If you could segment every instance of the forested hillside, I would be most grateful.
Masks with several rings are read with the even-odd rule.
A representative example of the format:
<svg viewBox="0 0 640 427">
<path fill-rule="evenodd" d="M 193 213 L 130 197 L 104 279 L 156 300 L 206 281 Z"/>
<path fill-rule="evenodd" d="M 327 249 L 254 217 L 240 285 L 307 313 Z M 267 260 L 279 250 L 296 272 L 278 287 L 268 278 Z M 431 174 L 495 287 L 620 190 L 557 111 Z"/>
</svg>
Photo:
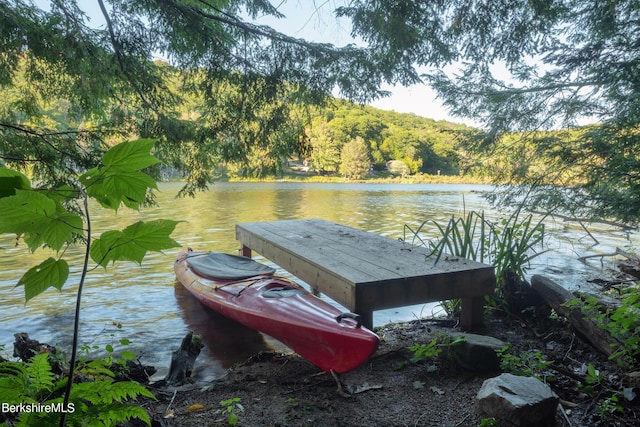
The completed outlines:
<svg viewBox="0 0 640 427">
<path fill-rule="evenodd" d="M 195 144 L 207 138 L 206 129 L 215 128 L 219 134 L 207 154 L 211 159 L 211 168 L 219 167 L 217 172 L 237 176 L 257 176 L 281 173 L 283 165 L 292 157 L 308 163 L 311 172 L 322 174 L 338 174 L 341 163 L 350 161 L 340 157 L 346 144 L 360 137 L 366 145 L 366 173 L 372 164 L 375 170 L 384 171 L 389 161 L 395 175 L 408 175 L 420 172 L 429 174 L 459 175 L 466 166 L 460 162 L 462 152 L 468 152 L 468 138 L 475 131 L 463 125 L 377 109 L 337 99 L 330 99 L 321 106 L 312 106 L 313 100 L 300 98 L 300 94 L 294 85 L 286 85 L 279 88 L 281 94 L 276 101 L 264 102 L 261 109 L 245 109 L 237 107 L 249 99 L 254 103 L 259 91 L 251 85 L 233 80 L 233 74 L 217 81 L 206 81 L 206 76 L 197 72 L 181 71 L 157 60 L 161 73 L 162 84 L 174 105 L 174 124 L 169 128 L 178 132 L 191 134 L 191 143 Z M 40 69 L 25 60 L 21 65 L 22 70 L 13 87 L 7 86 L 0 89 L 0 95 L 5 101 L 3 115 L 12 115 L 26 127 L 45 127 L 52 133 L 80 129 L 86 132 L 105 131 L 103 123 L 120 123 L 119 133 L 144 133 L 137 127 L 131 126 L 131 121 L 145 123 L 147 111 L 127 111 L 128 121 L 119 121 L 118 116 L 124 117 L 125 104 L 105 104 L 102 111 L 97 111 L 89 118 L 76 114 L 67 98 L 60 96 L 46 100 L 36 97 L 24 78 L 27 73 L 56 73 L 53 69 Z M 209 89 L 204 93 L 193 89 L 206 84 Z M 183 154 L 182 162 L 191 162 L 188 151 Z M 238 114 L 244 114 L 241 120 L 236 120 Z M 207 112 L 214 108 L 216 115 Z"/>
<path fill-rule="evenodd" d="M 365 141 L 374 169 L 380 171 L 389 166 L 394 174 L 399 175 L 415 174 L 419 172 L 436 175 L 457 175 L 461 173 L 460 152 L 468 145 L 467 140 L 474 130 L 463 125 L 406 114 L 380 110 L 367 106 L 360 106 L 344 101 L 336 101 L 334 105 L 320 110 L 306 129 L 310 149 L 306 157 L 312 170 L 322 173 L 338 171 L 341 150 L 344 144 L 359 137 Z"/>
<path fill-rule="evenodd" d="M 185 145 L 196 144 L 210 137 L 206 129 L 216 128 L 215 142 L 205 154 L 209 160 L 193 159 L 189 150 L 182 151 L 180 161 L 186 164 L 209 164 L 209 170 L 193 170 L 203 176 L 259 177 L 266 175 L 280 175 L 290 160 L 302 162 L 309 174 L 333 175 L 359 179 L 383 171 L 395 176 L 407 176 L 416 174 L 462 176 L 506 182 L 517 177 L 546 176 L 549 181 L 568 184 L 576 180 L 578 173 L 549 174 L 550 159 L 538 149 L 541 142 L 566 146 L 576 132 L 541 132 L 534 139 L 531 134 L 505 134 L 488 150 L 480 143 L 486 136 L 482 131 L 460 124 L 374 108 L 334 98 L 323 101 L 319 106 L 312 100 L 301 98 L 296 85 L 285 85 L 278 88 L 281 94 L 277 101 L 265 101 L 260 109 L 238 109 L 238 104 L 255 98 L 259 90 L 233 79 L 233 75 L 208 83 L 209 92 L 194 91 L 194 87 L 204 85 L 205 76 L 196 72 L 181 71 L 162 62 L 156 61 L 162 72 L 162 84 L 173 97 L 174 109 L 173 125 L 166 125 L 176 133 L 192 135 Z M 1 88 L 0 95 L 5 101 L 3 115 L 11 115 L 25 127 L 45 127 L 51 134 L 68 132 L 80 140 L 96 132 L 143 137 L 146 110 L 121 112 L 125 105 L 108 105 L 88 118 L 75 113 L 68 99 L 61 97 L 44 100 L 34 95 L 24 80 L 16 79 L 14 86 Z M 349 154 L 344 148 L 357 141 L 364 147 L 358 155 Z M 164 178 L 177 178 L 175 169 L 165 167 L 161 172 Z M 40 72 L 25 61 L 22 74 Z M 105 127 L 106 123 L 118 123 L 122 126 L 116 132 Z M 216 104 L 215 115 L 209 114 L 212 104 Z M 238 121 L 236 114 L 246 114 Z M 132 121 L 143 123 L 134 127 Z M 173 137 L 170 131 L 165 138 Z"/>
</svg>

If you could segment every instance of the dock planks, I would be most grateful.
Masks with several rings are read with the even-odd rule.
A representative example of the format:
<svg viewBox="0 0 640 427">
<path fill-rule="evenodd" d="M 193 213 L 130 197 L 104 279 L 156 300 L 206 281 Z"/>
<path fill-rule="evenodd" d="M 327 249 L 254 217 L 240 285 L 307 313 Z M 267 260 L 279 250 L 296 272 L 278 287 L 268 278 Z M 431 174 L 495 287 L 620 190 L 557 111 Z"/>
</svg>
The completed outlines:
<svg viewBox="0 0 640 427">
<path fill-rule="evenodd" d="M 236 238 L 242 245 L 244 255 L 250 256 L 252 249 L 350 310 L 361 315 L 365 325 L 372 326 L 372 311 L 456 298 L 462 298 L 461 327 L 466 330 L 476 329 L 482 322 L 483 296 L 493 292 L 495 285 L 494 267 L 469 260 L 450 256 L 441 258 L 436 264 L 435 257 L 427 258 L 428 252 L 424 247 L 415 247 L 400 241 L 321 219 L 307 219 L 244 223 L 236 224 Z"/>
</svg>

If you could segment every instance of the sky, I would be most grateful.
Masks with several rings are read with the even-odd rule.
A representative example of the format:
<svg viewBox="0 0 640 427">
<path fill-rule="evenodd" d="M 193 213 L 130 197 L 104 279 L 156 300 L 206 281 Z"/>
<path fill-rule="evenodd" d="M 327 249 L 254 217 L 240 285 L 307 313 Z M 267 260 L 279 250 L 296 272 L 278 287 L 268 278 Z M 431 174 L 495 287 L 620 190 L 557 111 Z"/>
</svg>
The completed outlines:
<svg viewBox="0 0 640 427">
<path fill-rule="evenodd" d="M 362 45 L 362 41 L 350 36 L 351 28 L 349 19 L 337 19 L 332 12 L 338 7 L 345 4 L 346 0 L 283 0 L 279 3 L 275 1 L 271 2 L 286 16 L 286 20 L 269 17 L 259 19 L 258 23 L 271 26 L 278 31 L 294 37 L 301 38 L 311 41 L 332 43 L 336 46 L 343 46 L 350 43 Z M 391 92 L 391 96 L 374 101 L 370 105 L 376 108 L 404 113 L 409 113 L 437 120 L 445 120 L 473 125 L 470 121 L 450 116 L 437 98 L 436 92 L 426 85 L 421 84 L 408 87 L 384 85 L 382 89 Z"/>
</svg>

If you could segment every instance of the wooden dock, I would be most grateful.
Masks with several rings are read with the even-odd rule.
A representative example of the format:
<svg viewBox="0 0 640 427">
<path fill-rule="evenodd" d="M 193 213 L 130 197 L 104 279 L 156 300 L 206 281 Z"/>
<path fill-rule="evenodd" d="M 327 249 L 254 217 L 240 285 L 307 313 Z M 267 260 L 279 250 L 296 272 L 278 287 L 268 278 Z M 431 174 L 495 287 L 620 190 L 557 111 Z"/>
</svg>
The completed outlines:
<svg viewBox="0 0 640 427">
<path fill-rule="evenodd" d="M 435 264 L 435 257 L 427 258 L 429 251 L 422 247 L 415 247 L 397 240 L 319 219 L 243 223 L 236 224 L 236 237 L 242 246 L 242 254 L 250 257 L 252 250 L 265 257 L 353 312 L 362 316 L 364 326 L 372 327 L 373 311 L 377 310 L 458 298 L 462 299 L 461 328 L 468 331 L 476 329 L 482 324 L 484 295 L 493 293 L 495 286 L 494 267 L 469 260 L 445 255 Z"/>
</svg>

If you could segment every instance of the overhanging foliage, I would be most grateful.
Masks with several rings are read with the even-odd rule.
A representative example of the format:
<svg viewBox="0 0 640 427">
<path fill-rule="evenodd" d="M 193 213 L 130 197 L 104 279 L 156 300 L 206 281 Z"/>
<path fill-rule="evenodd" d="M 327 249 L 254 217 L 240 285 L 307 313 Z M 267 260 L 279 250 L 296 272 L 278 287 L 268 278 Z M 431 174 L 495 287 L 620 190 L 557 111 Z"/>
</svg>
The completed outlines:
<svg viewBox="0 0 640 427">
<path fill-rule="evenodd" d="M 339 9 L 338 14 L 352 18 L 355 33 L 365 39 L 378 53 L 380 60 L 398 64 L 410 63 L 423 67 L 423 76 L 437 91 L 452 113 L 482 123 L 486 131 L 480 147 L 490 147 L 510 132 L 517 132 L 527 141 L 536 143 L 536 150 L 529 155 L 549 158 L 557 167 L 553 177 L 532 173 L 511 175 L 512 182 L 534 185 L 536 208 L 548 210 L 561 209 L 566 213 L 579 212 L 589 219 L 614 219 L 634 225 L 640 221 L 640 158 L 638 132 L 640 121 L 640 11 L 636 1 L 561 1 L 541 0 L 516 2 L 505 0 L 477 1 L 451 0 L 385 2 L 353 0 L 349 6 Z M 587 121 L 598 123 L 569 143 L 550 146 L 530 138 L 530 131 L 577 127 Z M 546 197 L 548 186 L 536 186 L 542 181 L 554 181 L 562 170 L 580 166 L 583 172 L 581 183 Z M 532 158 L 520 157 L 524 163 Z"/>
<path fill-rule="evenodd" d="M 117 141 L 132 137 L 157 139 L 157 155 L 167 171 L 180 171 L 189 181 L 188 191 L 204 187 L 212 180 L 212 172 L 221 160 L 246 161 L 258 156 L 264 160 L 263 170 L 249 172 L 264 173 L 279 168 L 282 159 L 300 151 L 307 105 L 321 102 L 336 89 L 346 98 L 364 102 L 384 95 L 379 88 L 382 80 L 395 81 L 401 75 L 408 83 L 418 77 L 395 72 L 396 65 L 378 63 L 371 51 L 350 45 L 342 47 L 304 41 L 251 22 L 258 15 L 281 16 L 276 7 L 263 0 L 224 0 L 216 1 L 170 0 L 166 1 L 98 0 L 103 24 L 90 22 L 86 2 L 53 0 L 47 9 L 19 0 L 0 3 L 0 90 L 6 101 L 0 109 L 0 155 L 4 161 L 40 180 L 60 184 L 73 172 L 94 168 L 102 153 Z M 156 165 L 151 171 L 157 178 L 163 171 Z"/>
</svg>

